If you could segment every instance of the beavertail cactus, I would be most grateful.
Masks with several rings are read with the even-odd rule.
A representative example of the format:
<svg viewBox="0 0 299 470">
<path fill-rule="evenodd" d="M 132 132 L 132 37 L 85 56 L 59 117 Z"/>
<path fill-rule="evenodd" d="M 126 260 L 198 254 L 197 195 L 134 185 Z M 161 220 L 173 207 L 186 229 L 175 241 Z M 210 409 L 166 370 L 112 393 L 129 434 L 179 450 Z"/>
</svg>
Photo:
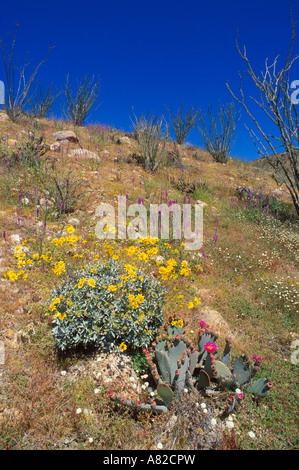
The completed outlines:
<svg viewBox="0 0 299 470">
<path fill-rule="evenodd" d="M 192 388 L 192 375 L 198 363 L 199 353 L 193 344 L 185 337 L 185 323 L 181 320 L 174 318 L 170 319 L 169 325 L 166 328 L 165 334 L 158 337 L 156 342 L 153 343 L 151 348 L 143 350 L 153 377 L 157 385 L 157 392 L 165 405 L 167 406 L 171 403 L 173 396 L 181 393 L 184 388 Z"/>
<path fill-rule="evenodd" d="M 159 413 L 166 411 L 175 398 L 179 397 L 184 389 L 197 390 L 204 395 L 215 394 L 215 387 L 221 390 L 227 390 L 229 394 L 223 412 L 224 416 L 231 413 L 243 397 L 242 388 L 250 386 L 250 392 L 260 397 L 266 397 L 273 385 L 268 379 L 260 378 L 255 382 L 252 381 L 260 367 L 261 360 L 257 355 L 250 359 L 245 355 L 237 356 L 232 365 L 231 348 L 231 341 L 227 338 L 221 359 L 218 359 L 218 347 L 215 343 L 218 337 L 204 322 L 200 322 L 200 328 L 198 336 L 198 348 L 186 337 L 185 332 L 186 323 L 176 317 L 171 317 L 164 331 L 149 348 L 143 348 L 143 352 L 156 386 L 156 390 L 160 403 L 153 401 L 147 404 L 111 394 L 111 398 L 120 403 L 137 409 L 148 410 Z"/>
</svg>

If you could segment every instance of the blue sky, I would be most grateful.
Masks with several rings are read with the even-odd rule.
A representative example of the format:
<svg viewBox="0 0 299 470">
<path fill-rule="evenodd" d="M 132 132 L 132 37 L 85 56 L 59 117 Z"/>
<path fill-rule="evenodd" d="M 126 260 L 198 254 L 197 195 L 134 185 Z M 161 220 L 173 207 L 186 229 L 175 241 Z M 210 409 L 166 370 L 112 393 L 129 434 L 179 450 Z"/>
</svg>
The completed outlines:
<svg viewBox="0 0 299 470">
<path fill-rule="evenodd" d="M 248 55 L 256 72 L 263 70 L 265 59 L 273 60 L 278 53 L 283 58 L 288 48 L 290 37 L 289 1 L 285 0 L 254 0 L 243 2 L 233 0 L 195 1 L 158 0 L 144 1 L 115 1 L 90 0 L 86 2 L 73 0 L 25 1 L 16 0 L 12 2 L 1 2 L 0 13 L 0 36 L 3 40 L 6 34 L 14 31 L 17 22 L 16 60 L 23 64 L 27 51 L 34 66 L 47 54 L 49 47 L 54 46 L 48 61 L 42 67 L 38 76 L 44 86 L 52 83 L 59 89 L 63 89 L 67 73 L 74 84 L 86 74 L 98 76 L 101 81 L 101 106 L 90 120 L 128 131 L 131 127 L 132 107 L 138 115 L 146 112 L 165 113 L 165 106 L 171 106 L 175 111 L 182 102 L 196 106 L 205 112 L 211 102 L 215 108 L 219 101 L 224 104 L 233 100 L 226 86 L 228 80 L 232 89 L 237 92 L 239 85 L 239 73 L 247 68 L 238 54 L 235 42 L 238 30 L 240 45 L 246 44 Z M 256 150 L 243 124 L 251 124 L 243 110 L 237 131 L 237 140 L 232 152 L 233 156 L 249 160 L 256 158 Z M 199 133 L 196 129 L 188 140 L 194 145 L 202 145 Z M 247 94 L 257 94 L 248 79 L 243 84 Z M 299 17 L 299 0 L 294 0 L 293 15 L 295 22 Z M 299 68 L 297 64 L 291 75 L 291 80 L 299 80 Z M 5 81 L 3 64 L 0 56 L 0 80 Z M 298 39 L 295 40 L 294 53 L 298 52 Z"/>
</svg>

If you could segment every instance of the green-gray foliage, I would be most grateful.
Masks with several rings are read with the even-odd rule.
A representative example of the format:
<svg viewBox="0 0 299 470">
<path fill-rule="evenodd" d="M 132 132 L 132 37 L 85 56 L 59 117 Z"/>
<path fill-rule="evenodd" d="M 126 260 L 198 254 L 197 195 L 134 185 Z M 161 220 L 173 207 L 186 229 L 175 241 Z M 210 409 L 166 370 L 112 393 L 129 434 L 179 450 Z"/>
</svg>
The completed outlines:
<svg viewBox="0 0 299 470">
<path fill-rule="evenodd" d="M 54 321 L 53 334 L 58 348 L 62 350 L 69 348 L 80 346 L 86 347 L 95 346 L 107 351 L 115 349 L 123 342 L 129 348 L 135 349 L 148 346 L 155 336 L 163 321 L 163 315 L 162 308 L 164 300 L 164 290 L 159 282 L 137 270 L 134 277 L 127 276 L 124 267 L 114 260 L 105 263 L 88 265 L 66 281 L 53 293 L 52 300 L 59 297 L 60 301 L 54 314 Z M 132 303 L 129 297 L 133 295 L 135 299 L 139 295 L 139 300 Z"/>
</svg>

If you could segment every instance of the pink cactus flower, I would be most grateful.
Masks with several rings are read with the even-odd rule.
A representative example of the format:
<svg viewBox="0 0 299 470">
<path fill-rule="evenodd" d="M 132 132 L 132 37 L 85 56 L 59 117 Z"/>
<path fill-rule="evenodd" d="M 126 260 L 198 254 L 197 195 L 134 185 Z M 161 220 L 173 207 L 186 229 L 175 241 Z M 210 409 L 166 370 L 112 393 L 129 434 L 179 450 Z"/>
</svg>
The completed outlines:
<svg viewBox="0 0 299 470">
<path fill-rule="evenodd" d="M 217 345 L 211 342 L 209 342 L 205 344 L 204 349 L 209 353 L 213 353 L 217 351 Z"/>
</svg>

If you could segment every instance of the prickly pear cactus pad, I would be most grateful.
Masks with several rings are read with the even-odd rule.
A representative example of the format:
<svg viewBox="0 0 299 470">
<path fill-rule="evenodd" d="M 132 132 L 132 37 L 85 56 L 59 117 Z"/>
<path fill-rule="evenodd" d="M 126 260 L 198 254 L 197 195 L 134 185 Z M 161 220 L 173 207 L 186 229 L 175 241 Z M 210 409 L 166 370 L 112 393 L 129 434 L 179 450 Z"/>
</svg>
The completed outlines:
<svg viewBox="0 0 299 470">
<path fill-rule="evenodd" d="M 231 349 L 231 341 L 226 339 L 224 350 L 219 360 L 217 357 L 219 352 L 216 342 L 217 336 L 205 322 L 200 322 L 200 328 L 198 334 L 198 349 L 187 337 L 185 331 L 187 324 L 183 320 L 174 316 L 169 318 L 163 334 L 159 335 L 149 348 L 144 347 L 143 351 L 147 364 L 152 383 L 149 389 L 148 403 L 144 403 L 137 399 L 130 400 L 110 391 L 110 397 L 119 404 L 123 404 L 132 408 L 160 413 L 166 412 L 187 393 L 196 394 L 200 397 L 210 397 L 223 418 L 233 412 L 242 402 L 245 393 L 249 393 L 261 398 L 266 398 L 273 384 L 266 378 L 260 378 L 254 383 L 253 379 L 259 371 L 261 360 L 258 356 L 254 356 L 250 359 L 244 355 L 237 357 L 232 362 Z"/>
</svg>

